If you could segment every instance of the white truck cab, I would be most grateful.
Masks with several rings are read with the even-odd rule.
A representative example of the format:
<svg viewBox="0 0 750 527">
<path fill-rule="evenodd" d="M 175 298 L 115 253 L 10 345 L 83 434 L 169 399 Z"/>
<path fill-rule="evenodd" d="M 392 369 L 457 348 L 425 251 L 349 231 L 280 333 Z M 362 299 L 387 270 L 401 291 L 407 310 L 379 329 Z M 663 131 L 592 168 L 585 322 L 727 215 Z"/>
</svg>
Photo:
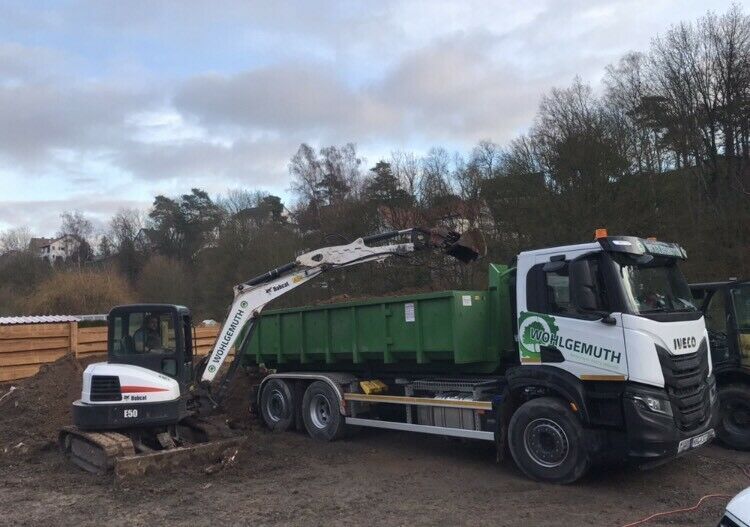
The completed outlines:
<svg viewBox="0 0 750 527">
<path fill-rule="evenodd" d="M 601 453 L 637 459 L 643 464 L 657 464 L 711 440 L 718 410 L 707 334 L 702 314 L 693 302 L 689 287 L 679 268 L 679 263 L 687 254 L 679 245 L 634 237 L 599 235 L 595 242 L 522 252 L 518 255 L 516 281 L 517 337 L 520 367 L 508 373 L 511 383 L 518 377 L 528 384 L 531 378 L 547 379 L 549 387 L 562 386 L 572 395 L 568 399 L 581 401 L 580 412 L 596 447 Z"/>
</svg>

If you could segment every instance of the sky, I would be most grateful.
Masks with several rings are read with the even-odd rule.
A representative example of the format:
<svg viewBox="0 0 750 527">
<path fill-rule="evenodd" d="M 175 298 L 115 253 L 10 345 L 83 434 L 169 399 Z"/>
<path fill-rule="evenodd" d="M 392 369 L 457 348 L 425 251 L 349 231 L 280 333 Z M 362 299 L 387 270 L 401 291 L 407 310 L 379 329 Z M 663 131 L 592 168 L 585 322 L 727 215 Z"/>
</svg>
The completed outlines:
<svg viewBox="0 0 750 527">
<path fill-rule="evenodd" d="M 502 145 L 530 127 L 542 94 L 570 84 L 577 75 L 597 89 L 607 66 L 629 51 L 646 51 L 651 39 L 679 21 L 692 21 L 709 11 L 726 12 L 730 0 L 568 0 L 504 1 L 382 0 L 369 2 L 308 0 L 297 2 L 163 0 L 13 1 L 0 2 L 0 230 L 27 225 L 37 236 L 55 233 L 63 210 L 81 210 L 102 230 L 109 218 L 121 208 L 147 209 L 156 194 L 175 196 L 199 186 L 215 197 L 232 189 L 264 190 L 290 200 L 288 162 L 302 142 L 318 147 L 354 142 L 370 167 L 396 149 L 422 153 L 437 145 L 463 153 L 485 138 Z"/>
</svg>

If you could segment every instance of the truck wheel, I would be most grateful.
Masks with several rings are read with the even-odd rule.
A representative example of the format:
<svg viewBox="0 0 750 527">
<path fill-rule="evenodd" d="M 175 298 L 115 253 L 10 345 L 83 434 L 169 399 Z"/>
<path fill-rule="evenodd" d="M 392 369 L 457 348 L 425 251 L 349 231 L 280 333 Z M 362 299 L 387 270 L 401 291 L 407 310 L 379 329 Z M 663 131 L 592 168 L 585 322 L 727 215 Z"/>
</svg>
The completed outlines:
<svg viewBox="0 0 750 527">
<path fill-rule="evenodd" d="M 517 409 L 510 420 L 508 434 L 510 451 L 517 465 L 528 477 L 540 481 L 555 483 L 571 483 L 583 476 L 589 465 L 589 458 L 585 447 L 583 426 L 573 412 L 560 400 L 550 397 L 543 397 L 528 401 Z"/>
<path fill-rule="evenodd" d="M 315 381 L 309 385 L 304 394 L 302 406 L 302 415 L 306 430 L 312 438 L 328 441 L 336 440 L 343 436 L 346 429 L 345 419 L 339 410 L 339 397 L 325 381 Z"/>
<path fill-rule="evenodd" d="M 261 415 L 266 425 L 273 431 L 282 432 L 288 430 L 294 423 L 295 402 L 292 390 L 288 383 L 280 379 L 272 379 L 264 384 L 261 396 Z"/>
<path fill-rule="evenodd" d="M 717 435 L 723 443 L 731 448 L 739 450 L 750 450 L 750 386 L 742 384 L 730 384 L 719 388 L 718 394 L 720 405 L 720 418 L 717 428 Z"/>
</svg>

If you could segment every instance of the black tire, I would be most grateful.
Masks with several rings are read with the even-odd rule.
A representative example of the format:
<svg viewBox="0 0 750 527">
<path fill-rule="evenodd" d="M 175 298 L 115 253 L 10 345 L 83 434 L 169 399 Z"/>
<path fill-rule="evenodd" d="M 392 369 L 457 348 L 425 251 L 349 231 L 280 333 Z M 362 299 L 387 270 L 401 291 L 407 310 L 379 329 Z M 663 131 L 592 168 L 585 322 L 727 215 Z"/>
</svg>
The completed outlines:
<svg viewBox="0 0 750 527">
<path fill-rule="evenodd" d="M 740 450 L 750 450 L 750 386 L 743 384 L 731 384 L 719 387 L 718 392 L 720 407 L 720 417 L 717 427 L 717 436 L 723 444 L 733 449 Z"/>
<path fill-rule="evenodd" d="M 281 432 L 286 431 L 291 428 L 294 423 L 294 418 L 296 402 L 294 397 L 292 388 L 286 381 L 279 379 L 272 379 L 264 383 L 261 395 L 260 409 L 263 420 L 270 430 L 277 432 Z"/>
<path fill-rule="evenodd" d="M 529 477 L 535 480 L 552 483 L 571 483 L 582 477 L 589 467 L 589 458 L 584 439 L 584 430 L 578 418 L 566 404 L 557 398 L 543 397 L 527 401 L 517 409 L 510 420 L 508 435 L 510 451 L 518 467 Z"/>
<path fill-rule="evenodd" d="M 302 416 L 305 427 L 311 438 L 326 441 L 333 441 L 342 437 L 346 431 L 345 417 L 339 412 L 339 399 L 333 388 L 324 381 L 315 381 L 309 385 L 304 394 L 302 405 Z"/>
</svg>

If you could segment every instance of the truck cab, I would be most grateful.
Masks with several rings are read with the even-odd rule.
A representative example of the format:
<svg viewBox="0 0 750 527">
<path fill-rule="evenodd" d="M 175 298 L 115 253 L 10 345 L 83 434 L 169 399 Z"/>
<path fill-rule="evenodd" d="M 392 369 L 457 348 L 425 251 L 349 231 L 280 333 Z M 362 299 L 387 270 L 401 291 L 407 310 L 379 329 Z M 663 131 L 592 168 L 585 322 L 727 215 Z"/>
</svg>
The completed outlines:
<svg viewBox="0 0 750 527">
<path fill-rule="evenodd" d="M 712 360 L 718 385 L 721 415 L 717 431 L 720 440 L 729 447 L 744 450 L 750 449 L 750 281 L 731 279 L 724 281 L 691 284 L 691 290 L 706 320 Z"/>
<path fill-rule="evenodd" d="M 656 464 L 703 444 L 713 437 L 716 391 L 704 319 L 679 268 L 679 261 L 686 259 L 686 252 L 678 245 L 633 237 L 600 235 L 594 242 L 519 253 L 517 264 L 517 341 L 520 366 L 507 372 L 511 384 L 531 385 L 534 379 L 556 386 L 555 391 L 571 394 L 567 398 L 578 402 L 583 407 L 577 409 L 587 427 L 597 429 L 598 449 L 605 453 L 620 452 L 645 464 Z M 563 441 L 563 437 L 552 435 L 552 440 Z"/>
</svg>

